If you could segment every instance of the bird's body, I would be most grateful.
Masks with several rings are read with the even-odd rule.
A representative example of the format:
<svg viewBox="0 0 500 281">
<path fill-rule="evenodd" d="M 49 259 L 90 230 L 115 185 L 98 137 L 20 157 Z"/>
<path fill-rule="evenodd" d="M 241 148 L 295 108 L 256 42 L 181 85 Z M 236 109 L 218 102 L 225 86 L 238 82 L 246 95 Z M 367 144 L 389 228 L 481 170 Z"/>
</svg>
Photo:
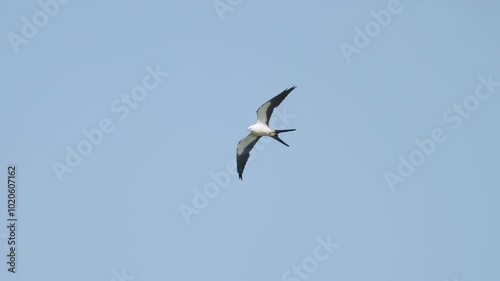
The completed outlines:
<svg viewBox="0 0 500 281">
<path fill-rule="evenodd" d="M 257 122 L 246 129 L 251 133 L 238 143 L 237 152 L 237 168 L 240 180 L 242 177 L 243 170 L 249 157 L 250 151 L 261 137 L 268 136 L 273 138 L 288 147 L 286 143 L 278 137 L 278 134 L 284 132 L 295 131 L 295 129 L 275 130 L 269 127 L 269 120 L 273 112 L 274 108 L 278 106 L 286 97 L 290 92 L 296 88 L 294 85 L 293 87 L 285 90 L 259 107 L 257 111 Z"/>
<path fill-rule="evenodd" d="M 249 127 L 248 130 L 253 134 L 257 136 L 268 136 L 275 135 L 275 131 L 273 130 L 267 125 L 258 121 L 257 123 Z"/>
</svg>

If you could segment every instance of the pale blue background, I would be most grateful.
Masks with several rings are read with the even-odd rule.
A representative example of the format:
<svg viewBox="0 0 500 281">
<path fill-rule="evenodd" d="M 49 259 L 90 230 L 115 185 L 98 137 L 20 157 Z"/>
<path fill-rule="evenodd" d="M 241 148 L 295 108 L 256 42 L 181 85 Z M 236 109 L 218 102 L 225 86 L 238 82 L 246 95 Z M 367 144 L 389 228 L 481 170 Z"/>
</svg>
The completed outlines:
<svg viewBox="0 0 500 281">
<path fill-rule="evenodd" d="M 342 246 L 312 274 L 308 280 L 382 280 L 387 281 L 500 280 L 499 173 L 499 91 L 490 98 L 455 132 L 442 120 L 442 113 L 474 92 L 478 76 L 491 74 L 500 81 L 499 3 L 492 1 L 402 1 L 403 11 L 348 65 L 338 46 L 341 42 L 353 42 L 354 26 L 364 26 L 371 18 L 370 11 L 385 8 L 388 1 L 245 1 L 220 20 L 210 1 L 71 1 L 15 55 L 6 35 L 10 32 L 20 33 L 22 16 L 30 17 L 40 9 L 36 1 L 2 1 L 0 12 L 1 121 L 0 156 L 0 233 L 5 233 L 6 167 L 11 163 L 18 164 L 18 218 L 18 272 L 15 279 L 5 270 L 5 239 L 0 243 L 0 280 L 111 280 L 113 271 L 124 269 L 137 280 L 281 280 L 283 272 L 312 254 L 318 237 L 330 235 Z M 281 105 L 296 116 L 287 127 L 298 130 L 282 136 L 290 148 L 273 141 L 246 168 L 243 182 L 232 176 L 229 185 L 186 225 L 177 207 L 182 203 L 190 204 L 194 188 L 200 189 L 212 180 L 208 173 L 221 171 L 234 156 L 237 142 L 246 135 L 246 128 L 254 122 L 256 107 L 292 84 L 299 86 Z M 449 139 L 404 183 L 391 193 L 383 177 L 385 171 L 396 171 L 399 155 L 407 156 L 415 147 L 414 139 L 428 137 L 436 127 L 444 128 Z M 60 184 L 51 168 L 52 161 L 64 161 L 66 144 L 74 147 L 83 137 L 80 130 L 96 128 L 102 118 L 111 118 L 117 128 Z M 171 75 L 122 122 L 110 109 L 111 102 L 140 83 L 146 67 L 158 65 Z"/>
</svg>

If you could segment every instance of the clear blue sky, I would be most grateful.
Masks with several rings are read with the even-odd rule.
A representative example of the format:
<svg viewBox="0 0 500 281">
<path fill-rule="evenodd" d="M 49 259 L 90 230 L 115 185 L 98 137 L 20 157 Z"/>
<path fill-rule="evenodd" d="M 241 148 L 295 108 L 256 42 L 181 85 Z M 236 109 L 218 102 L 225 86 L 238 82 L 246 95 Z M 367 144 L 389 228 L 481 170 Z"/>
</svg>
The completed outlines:
<svg viewBox="0 0 500 281">
<path fill-rule="evenodd" d="M 8 280 L 136 280 L 298 280 L 389 281 L 500 280 L 499 163 L 500 78 L 499 4 L 494 1 L 367 1 L 254 1 L 220 0 L 217 11 L 213 1 L 72 1 L 42 6 L 35 0 L 3 2 L 0 12 L 2 99 L 0 106 L 0 280 Z M 255 109 L 267 100 L 292 85 L 298 86 L 279 107 L 281 117 L 273 125 L 298 130 L 281 136 L 290 145 L 289 149 L 275 141 L 261 143 L 240 181 L 231 170 L 238 141 L 247 134 L 246 128 L 255 122 Z M 7 165 L 17 164 L 17 221 L 16 276 L 7 271 Z M 78 149 L 87 156 L 74 157 Z"/>
</svg>

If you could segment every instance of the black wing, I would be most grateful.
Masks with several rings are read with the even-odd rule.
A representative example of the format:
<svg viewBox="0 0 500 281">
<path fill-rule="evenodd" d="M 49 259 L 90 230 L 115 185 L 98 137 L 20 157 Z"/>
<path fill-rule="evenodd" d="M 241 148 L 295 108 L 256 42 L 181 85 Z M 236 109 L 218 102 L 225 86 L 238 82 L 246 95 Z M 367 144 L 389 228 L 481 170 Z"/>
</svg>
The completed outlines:
<svg viewBox="0 0 500 281">
<path fill-rule="evenodd" d="M 249 157 L 250 152 L 257 142 L 257 141 L 262 137 L 251 134 L 250 134 L 244 138 L 238 143 L 237 150 L 237 169 L 239 176 L 239 177 L 242 181 L 242 176 L 244 168 Z"/>
<path fill-rule="evenodd" d="M 269 121 L 273 112 L 274 108 L 275 108 L 280 105 L 281 102 L 286 98 L 288 94 L 296 88 L 296 86 L 293 86 L 292 88 L 286 89 L 281 93 L 271 99 L 259 107 L 257 111 L 257 117 L 258 121 L 267 124 L 265 125 L 269 125 Z"/>
</svg>

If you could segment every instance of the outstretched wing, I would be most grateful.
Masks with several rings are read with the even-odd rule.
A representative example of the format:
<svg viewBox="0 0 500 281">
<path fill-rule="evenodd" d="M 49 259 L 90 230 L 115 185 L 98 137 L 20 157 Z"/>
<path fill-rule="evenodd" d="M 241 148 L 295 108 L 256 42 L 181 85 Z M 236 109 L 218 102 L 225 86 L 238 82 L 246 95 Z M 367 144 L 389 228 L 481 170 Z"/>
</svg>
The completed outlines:
<svg viewBox="0 0 500 281">
<path fill-rule="evenodd" d="M 281 102 L 286 98 L 288 94 L 296 88 L 296 86 L 293 86 L 292 88 L 286 89 L 281 93 L 271 99 L 259 107 L 257 111 L 257 120 L 268 125 L 269 125 L 269 121 L 273 112 L 274 108 L 275 108 L 280 105 Z"/>
<path fill-rule="evenodd" d="M 237 150 L 237 169 L 239 176 L 241 180 L 244 168 L 249 157 L 249 154 L 252 149 L 260 138 L 260 136 L 252 135 L 254 134 L 250 134 L 244 138 L 238 143 Z"/>
</svg>

